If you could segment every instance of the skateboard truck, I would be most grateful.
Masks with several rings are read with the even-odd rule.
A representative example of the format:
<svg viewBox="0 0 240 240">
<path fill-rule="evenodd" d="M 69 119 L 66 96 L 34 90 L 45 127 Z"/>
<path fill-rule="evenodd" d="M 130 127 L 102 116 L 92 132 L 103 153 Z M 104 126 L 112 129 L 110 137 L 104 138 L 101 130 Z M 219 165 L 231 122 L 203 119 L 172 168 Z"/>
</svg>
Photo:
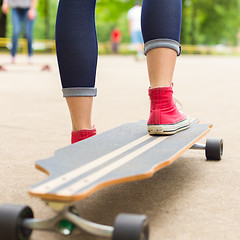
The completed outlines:
<svg viewBox="0 0 240 240">
<path fill-rule="evenodd" d="M 205 150 L 205 153 L 207 160 L 217 160 L 215 161 L 221 160 L 223 153 L 223 140 L 221 139 L 207 139 L 206 144 L 203 144 L 197 143 L 192 146 L 191 149 L 204 150 Z"/>
<path fill-rule="evenodd" d="M 73 213 L 73 209 L 70 208 L 59 213 L 54 217 L 49 219 L 43 220 L 27 219 L 23 220 L 22 225 L 25 228 L 35 230 L 47 230 L 51 231 L 58 232 L 63 235 L 67 235 L 66 236 L 71 234 L 75 226 L 76 226 L 82 229 L 91 234 L 102 237 L 111 238 L 112 236 L 113 231 L 113 227 L 93 223 L 82 218 Z"/>
<path fill-rule="evenodd" d="M 114 240 L 148 240 L 149 230 L 149 224 L 145 215 L 125 214 L 119 214 L 116 218 L 114 227 L 99 224 L 83 219 L 76 214 L 76 210 L 72 207 L 66 208 L 56 214 L 57 215 L 49 219 L 42 220 L 34 219 L 33 217 L 33 213 L 30 207 L 26 206 L 5 204 L 0 207 L 1 237 L 7 240 L 25 240 L 29 239 L 33 230 L 40 230 L 56 232 L 66 236 L 71 234 L 75 226 L 91 234 L 96 236 Z"/>
</svg>

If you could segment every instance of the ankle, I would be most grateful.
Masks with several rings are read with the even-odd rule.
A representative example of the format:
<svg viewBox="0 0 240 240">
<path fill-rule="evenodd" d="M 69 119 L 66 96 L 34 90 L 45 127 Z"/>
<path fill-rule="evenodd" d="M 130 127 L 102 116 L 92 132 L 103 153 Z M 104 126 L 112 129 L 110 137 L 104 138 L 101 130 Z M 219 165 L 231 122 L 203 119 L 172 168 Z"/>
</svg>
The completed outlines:
<svg viewBox="0 0 240 240">
<path fill-rule="evenodd" d="M 161 83 L 163 84 L 155 85 L 150 85 L 149 89 L 153 89 L 164 88 L 173 87 L 173 83 Z"/>
<path fill-rule="evenodd" d="M 72 131 L 76 132 L 74 131 L 87 130 L 91 130 L 95 128 L 95 126 L 90 123 L 83 123 L 79 124 L 72 124 Z"/>
<path fill-rule="evenodd" d="M 10 64 L 15 64 L 16 60 L 15 56 L 11 56 L 10 62 L 12 63 Z"/>
</svg>

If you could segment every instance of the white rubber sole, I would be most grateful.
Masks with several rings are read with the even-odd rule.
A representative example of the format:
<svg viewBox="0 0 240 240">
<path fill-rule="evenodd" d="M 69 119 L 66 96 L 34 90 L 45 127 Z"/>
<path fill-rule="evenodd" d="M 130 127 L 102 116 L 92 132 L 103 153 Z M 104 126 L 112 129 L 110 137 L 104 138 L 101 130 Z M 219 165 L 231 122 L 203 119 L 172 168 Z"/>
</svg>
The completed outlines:
<svg viewBox="0 0 240 240">
<path fill-rule="evenodd" d="M 188 118 L 180 122 L 173 124 L 154 125 L 148 125 L 148 131 L 150 135 L 172 135 L 180 131 L 182 131 L 188 129 L 190 125 L 190 118 Z"/>
</svg>

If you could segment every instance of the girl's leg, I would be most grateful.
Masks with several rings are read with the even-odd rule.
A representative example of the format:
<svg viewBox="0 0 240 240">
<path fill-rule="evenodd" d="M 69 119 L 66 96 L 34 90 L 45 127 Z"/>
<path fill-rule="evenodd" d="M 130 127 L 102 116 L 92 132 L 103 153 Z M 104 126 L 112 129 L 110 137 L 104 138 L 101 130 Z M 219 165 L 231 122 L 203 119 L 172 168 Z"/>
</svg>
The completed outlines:
<svg viewBox="0 0 240 240">
<path fill-rule="evenodd" d="M 21 32 L 21 15 L 18 9 L 14 8 L 12 8 L 12 23 L 13 27 L 12 42 L 12 46 L 11 53 L 13 60 L 12 60 L 14 63 L 14 58 L 16 54 L 17 50 L 18 40 L 19 37 Z"/>
<path fill-rule="evenodd" d="M 145 46 L 145 53 L 147 57 L 147 61 L 150 84 L 149 95 L 150 95 L 151 103 L 150 117 L 148 121 L 148 129 L 151 134 L 172 134 L 178 131 L 188 128 L 189 124 L 189 118 L 184 114 L 179 112 L 174 102 L 172 95 L 173 94 L 172 87 L 172 80 L 177 56 L 180 55 L 181 50 L 179 42 L 180 40 L 181 20 L 182 0 L 167 0 L 169 1 L 161 0 L 143 0 L 142 17 L 142 30 Z"/>
<path fill-rule="evenodd" d="M 150 83 L 150 88 L 163 87 L 169 87 L 172 83 L 172 79 L 173 77 L 176 60 L 177 55 L 175 51 L 171 49 L 167 48 L 157 48 L 152 50 L 147 53 L 147 61 L 148 71 Z"/>
<path fill-rule="evenodd" d="M 63 90 L 63 96 L 66 97 L 72 121 L 73 131 L 76 131 L 84 129 L 92 129 L 91 117 L 93 97 L 96 96 L 97 90 L 95 87 L 95 80 L 97 61 L 97 41 L 95 25 L 95 8 L 96 0 L 60 0 L 57 17 L 56 28 L 56 40 L 57 54 L 60 73 Z"/>
<path fill-rule="evenodd" d="M 150 84 L 151 87 L 162 86 L 170 86 L 172 82 L 172 79 L 177 55 L 181 54 L 180 53 L 180 46 L 179 42 L 180 40 L 181 20 L 182 4 L 182 0 L 167 0 L 169 1 L 161 0 L 156 1 L 154 0 L 143 0 L 142 17 L 142 30 L 145 46 L 145 53 L 147 57 L 147 61 L 149 74 Z"/>
<path fill-rule="evenodd" d="M 33 53 L 32 42 L 33 44 L 33 31 L 35 20 L 34 18 L 34 20 L 30 20 L 27 15 L 29 9 L 25 9 L 24 14 L 25 15 L 24 18 L 25 26 L 24 30 L 24 34 L 28 42 L 28 56 L 31 57 Z"/>
<path fill-rule="evenodd" d="M 83 129 L 92 129 L 91 116 L 92 107 L 93 103 L 93 97 L 66 97 L 66 99 L 69 109 L 71 117 L 73 131 L 77 131 Z"/>
</svg>

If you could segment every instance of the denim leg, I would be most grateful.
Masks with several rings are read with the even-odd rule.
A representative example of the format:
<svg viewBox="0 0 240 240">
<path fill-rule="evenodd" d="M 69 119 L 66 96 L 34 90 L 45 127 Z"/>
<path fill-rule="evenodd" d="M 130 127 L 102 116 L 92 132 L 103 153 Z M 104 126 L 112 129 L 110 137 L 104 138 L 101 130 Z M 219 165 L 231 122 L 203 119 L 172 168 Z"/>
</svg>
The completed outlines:
<svg viewBox="0 0 240 240">
<path fill-rule="evenodd" d="M 24 35 L 28 42 L 28 55 L 31 56 L 32 56 L 33 52 L 32 44 L 33 42 L 33 31 L 34 27 L 35 19 L 34 20 L 30 20 L 27 15 L 29 9 L 26 9 L 24 15 L 25 15 L 24 18 Z"/>
<path fill-rule="evenodd" d="M 60 0 L 58 10 L 56 25 L 56 41 L 57 55 L 64 97 L 77 96 L 96 96 L 95 79 L 97 62 L 98 52 L 95 24 L 95 8 L 96 0 Z"/>
<path fill-rule="evenodd" d="M 21 33 L 21 23 L 22 23 L 20 11 L 18 9 L 14 8 L 12 8 L 12 23 L 13 27 L 12 42 L 12 46 L 11 53 L 13 57 L 16 55 L 18 43 L 18 39 Z"/>
<path fill-rule="evenodd" d="M 164 47 L 165 48 L 170 48 L 176 51 L 179 56 L 181 49 L 179 42 L 180 40 L 181 25 L 182 5 L 182 0 L 143 0 L 142 15 L 142 30 L 145 46 L 145 54 L 152 49 Z"/>
</svg>

